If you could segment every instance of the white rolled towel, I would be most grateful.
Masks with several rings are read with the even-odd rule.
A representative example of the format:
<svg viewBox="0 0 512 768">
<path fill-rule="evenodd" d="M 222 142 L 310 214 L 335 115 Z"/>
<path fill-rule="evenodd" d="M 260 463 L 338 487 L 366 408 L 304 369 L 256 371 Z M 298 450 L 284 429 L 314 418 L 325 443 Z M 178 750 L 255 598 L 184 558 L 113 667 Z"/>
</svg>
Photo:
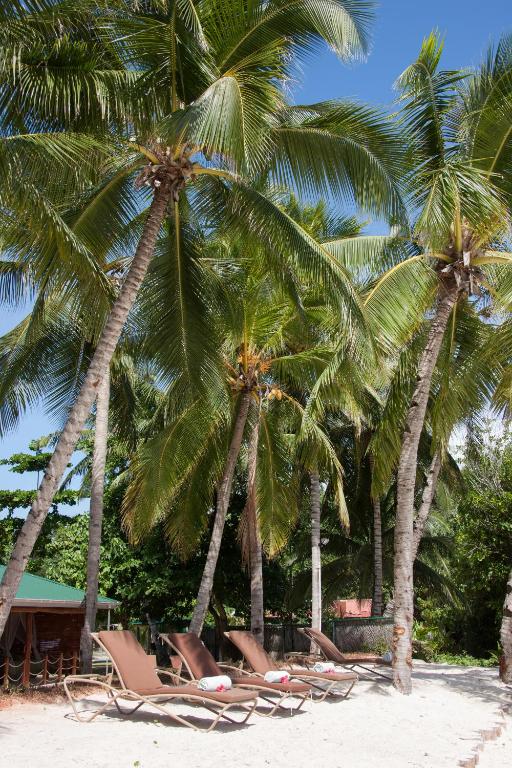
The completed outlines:
<svg viewBox="0 0 512 768">
<path fill-rule="evenodd" d="M 264 678 L 265 682 L 272 683 L 288 683 L 290 678 L 289 673 L 285 670 L 270 670 L 264 674 Z"/>
<path fill-rule="evenodd" d="M 220 675 L 218 676 L 204 677 L 199 680 L 198 684 L 198 688 L 203 691 L 212 692 L 221 692 L 232 688 L 232 680 L 226 675 Z"/>
<path fill-rule="evenodd" d="M 323 673 L 332 673 L 336 672 L 334 663 L 330 662 L 316 662 L 312 668 L 314 672 Z"/>
</svg>

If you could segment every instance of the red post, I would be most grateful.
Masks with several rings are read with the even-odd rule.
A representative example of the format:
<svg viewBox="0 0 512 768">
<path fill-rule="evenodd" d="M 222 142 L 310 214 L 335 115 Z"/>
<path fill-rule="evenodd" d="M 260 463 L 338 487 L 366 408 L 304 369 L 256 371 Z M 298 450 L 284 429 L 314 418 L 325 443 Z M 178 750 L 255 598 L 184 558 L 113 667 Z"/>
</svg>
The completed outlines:
<svg viewBox="0 0 512 768">
<path fill-rule="evenodd" d="M 47 683 L 48 675 L 48 653 L 45 653 L 43 660 L 42 675 L 42 680 L 44 686 Z"/>
<path fill-rule="evenodd" d="M 62 678 L 63 662 L 63 654 L 62 651 L 59 655 L 58 667 L 57 672 L 57 681 L 60 682 Z"/>
</svg>

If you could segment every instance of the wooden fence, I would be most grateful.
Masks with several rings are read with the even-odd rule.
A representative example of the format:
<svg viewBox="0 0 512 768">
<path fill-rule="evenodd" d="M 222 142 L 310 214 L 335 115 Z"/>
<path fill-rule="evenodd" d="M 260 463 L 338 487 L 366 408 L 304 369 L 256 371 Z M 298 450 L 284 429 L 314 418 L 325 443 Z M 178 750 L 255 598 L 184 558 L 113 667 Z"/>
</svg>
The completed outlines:
<svg viewBox="0 0 512 768">
<path fill-rule="evenodd" d="M 332 619 L 323 621 L 323 631 L 339 649 L 347 652 L 360 651 L 372 651 L 380 653 L 391 648 L 393 624 L 393 619 L 389 617 L 366 617 L 364 618 Z M 310 642 L 299 630 L 304 625 L 288 623 L 266 623 L 264 630 L 264 648 L 275 658 L 282 658 L 285 653 L 309 651 Z M 217 660 L 223 660 L 222 656 L 228 654 L 225 658 L 237 658 L 236 650 L 229 643 L 221 645 L 215 627 L 205 626 L 200 637 Z M 151 644 L 151 635 L 147 624 L 135 624 L 130 627 L 134 632 L 148 653 L 153 653 L 154 649 Z M 155 621 L 158 631 L 163 632 L 172 631 L 187 632 L 187 620 L 169 625 Z M 166 647 L 156 649 L 158 658 L 160 653 L 166 653 Z M 228 629 L 249 629 L 242 626 L 233 626 Z M 159 665 L 164 661 L 159 658 Z"/>
</svg>

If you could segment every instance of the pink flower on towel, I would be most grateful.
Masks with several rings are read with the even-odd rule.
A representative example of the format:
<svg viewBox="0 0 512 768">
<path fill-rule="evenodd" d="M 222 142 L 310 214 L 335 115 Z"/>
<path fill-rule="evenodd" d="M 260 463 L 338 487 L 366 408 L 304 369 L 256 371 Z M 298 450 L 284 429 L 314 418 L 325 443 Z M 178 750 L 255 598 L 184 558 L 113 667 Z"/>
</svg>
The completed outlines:
<svg viewBox="0 0 512 768">
<path fill-rule="evenodd" d="M 226 690 L 225 686 L 222 684 L 220 684 L 216 689 L 217 692 L 222 692 Z"/>
<path fill-rule="evenodd" d="M 280 680 L 280 683 L 287 683 L 289 680 L 289 676 L 287 675 L 283 675 Z"/>
</svg>

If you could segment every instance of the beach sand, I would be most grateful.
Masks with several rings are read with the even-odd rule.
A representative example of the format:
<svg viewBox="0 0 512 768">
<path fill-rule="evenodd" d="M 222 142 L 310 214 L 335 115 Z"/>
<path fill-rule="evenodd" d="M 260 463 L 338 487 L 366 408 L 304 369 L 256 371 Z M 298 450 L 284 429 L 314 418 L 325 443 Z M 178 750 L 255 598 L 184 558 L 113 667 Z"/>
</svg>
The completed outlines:
<svg viewBox="0 0 512 768">
<path fill-rule="evenodd" d="M 247 726 L 220 725 L 213 733 L 204 734 L 173 724 L 155 711 L 143 708 L 131 718 L 123 718 L 113 709 L 90 724 L 75 722 L 68 702 L 16 704 L 0 711 L 0 763 L 3 768 L 30 766 L 37 768 L 157 768 L 180 766 L 186 768 L 232 766 L 239 768 L 388 768 L 455 768 L 461 759 L 470 756 L 481 739 L 481 732 L 509 720 L 509 726 L 496 741 L 486 742 L 479 764 L 482 768 L 506 768 L 512 765 L 512 716 L 502 714 L 503 708 L 512 704 L 512 690 L 499 683 L 496 669 L 471 668 L 418 663 L 414 666 L 414 692 L 407 698 L 396 692 L 389 683 L 372 680 L 360 681 L 347 701 L 329 700 L 318 704 L 306 703 L 305 711 L 291 716 L 287 711 L 272 719 L 254 716 Z M 177 712 L 207 721 L 209 714 L 203 710 L 180 704 L 175 706 Z M 92 694 L 91 704 L 102 698 L 102 694 Z"/>
</svg>

